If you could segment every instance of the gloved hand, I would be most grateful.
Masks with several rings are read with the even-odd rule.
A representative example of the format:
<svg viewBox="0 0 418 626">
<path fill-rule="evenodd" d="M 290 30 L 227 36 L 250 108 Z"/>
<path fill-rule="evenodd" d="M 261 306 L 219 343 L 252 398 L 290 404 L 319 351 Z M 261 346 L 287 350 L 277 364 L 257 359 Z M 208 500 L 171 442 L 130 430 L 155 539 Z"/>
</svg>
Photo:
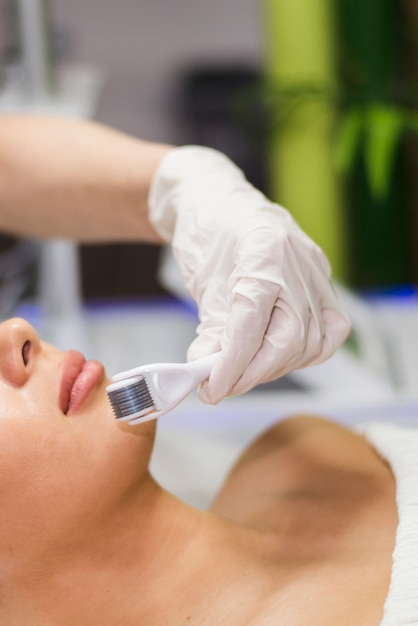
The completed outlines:
<svg viewBox="0 0 418 626">
<path fill-rule="evenodd" d="M 221 355 L 212 370 L 209 380 L 201 385 L 199 396 L 205 402 L 216 403 L 228 395 L 240 394 L 259 384 L 279 378 L 289 371 L 322 361 L 331 356 L 349 334 L 350 325 L 336 298 L 330 280 L 330 266 L 320 248 L 312 242 L 283 208 L 271 202 L 248 182 L 241 171 L 224 154 L 209 148 L 187 146 L 174 149 L 163 159 L 154 177 L 149 196 L 150 219 L 155 229 L 166 242 L 170 242 L 187 289 L 198 305 L 200 322 L 197 330 L 198 336 L 188 349 L 189 361 L 221 349 Z"/>
</svg>

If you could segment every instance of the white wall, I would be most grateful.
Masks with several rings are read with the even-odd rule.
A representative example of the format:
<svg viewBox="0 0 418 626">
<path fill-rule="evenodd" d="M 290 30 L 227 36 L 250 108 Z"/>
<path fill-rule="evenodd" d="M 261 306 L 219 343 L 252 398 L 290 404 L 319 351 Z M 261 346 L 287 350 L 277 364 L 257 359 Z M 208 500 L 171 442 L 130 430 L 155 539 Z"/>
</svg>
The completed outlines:
<svg viewBox="0 0 418 626">
<path fill-rule="evenodd" d="M 262 39 L 259 10 L 259 3 L 254 0 L 51 0 L 53 16 L 58 27 L 67 33 L 70 44 L 70 60 L 97 63 L 107 68 L 109 75 L 98 115 L 100 120 L 147 139 L 177 142 L 181 141 L 175 125 L 175 97 L 179 72 L 198 63 L 230 63 L 242 62 L 258 67 L 261 61 Z"/>
</svg>

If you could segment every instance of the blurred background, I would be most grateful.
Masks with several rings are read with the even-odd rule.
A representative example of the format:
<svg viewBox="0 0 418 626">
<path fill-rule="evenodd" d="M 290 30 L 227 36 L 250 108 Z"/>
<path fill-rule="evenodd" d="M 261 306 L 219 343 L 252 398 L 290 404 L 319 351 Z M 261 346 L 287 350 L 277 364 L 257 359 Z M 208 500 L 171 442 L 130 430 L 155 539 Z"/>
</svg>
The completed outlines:
<svg viewBox="0 0 418 626">
<path fill-rule="evenodd" d="M 267 424 L 281 412 L 312 407 L 332 411 L 342 419 L 361 419 L 368 411 L 390 418 L 395 410 L 405 418 L 415 420 L 418 364 L 418 311 L 416 289 L 418 281 L 418 0 L 277 0 L 117 0 L 0 0 L 0 114 L 28 113 L 89 117 L 141 138 L 177 144 L 197 143 L 218 148 L 231 157 L 258 188 L 290 210 L 301 226 L 324 249 L 331 261 L 336 287 L 353 321 L 353 332 L 346 346 L 327 364 L 296 373 L 252 395 L 254 404 L 228 404 L 233 426 L 244 425 L 243 412 L 261 408 Z M 68 240 L 44 243 L 0 237 L 0 317 L 17 313 L 29 318 L 45 337 L 64 347 L 75 345 L 118 370 L 155 360 L 183 360 L 197 322 L 195 309 L 181 292 L 167 251 L 154 245 L 112 245 L 78 246 Z M 225 409 L 198 408 L 225 429 Z M 193 403 L 175 418 L 190 432 L 190 414 L 197 410 Z"/>
<path fill-rule="evenodd" d="M 335 277 L 354 288 L 377 288 L 416 284 L 418 271 L 417 233 L 417 141 L 418 3 L 414 0 L 318 0 L 298 0 L 290 7 L 283 0 L 214 0 L 210 3 L 160 0 L 123 0 L 116 5 L 110 1 L 0 0 L 0 113 L 27 111 L 85 115 L 142 138 L 178 144 L 197 143 L 218 147 L 234 159 L 254 184 L 290 209 L 305 230 L 323 247 L 331 260 Z M 83 289 L 86 297 L 123 296 L 162 292 L 153 270 L 130 280 L 128 274 L 116 269 L 127 261 L 144 259 L 155 269 L 160 252 L 154 247 L 82 246 Z M 108 272 L 115 272 L 115 281 L 107 280 Z M 106 266 L 106 273 L 95 271 Z"/>
<path fill-rule="evenodd" d="M 256 178 L 260 178 L 259 145 L 253 153 L 231 109 L 232 96 L 237 90 L 253 83 L 259 74 L 262 51 L 259 8 L 252 0 L 215 1 L 210 3 L 160 0 L 123 0 L 119 3 L 104 1 L 81 2 L 13 0 L 2 0 L 0 7 L 3 82 L 20 81 L 16 75 L 25 65 L 21 22 L 27 12 L 32 23 L 34 19 L 30 12 L 35 4 L 47 22 L 49 82 L 55 81 L 55 95 L 60 74 L 70 67 L 94 74 L 101 73 L 99 93 L 94 95 L 95 101 L 92 115 L 95 119 L 141 138 L 177 144 L 194 142 L 218 145 L 257 171 Z M 162 289 L 155 279 L 155 269 L 159 252 L 154 246 L 83 246 L 82 251 L 83 287 L 86 297 L 128 296 L 161 293 Z M 148 271 L 125 272 L 123 268 L 145 264 Z M 44 87 L 54 93 L 54 85 L 47 82 Z M 50 78 L 51 66 L 55 76 Z"/>
</svg>

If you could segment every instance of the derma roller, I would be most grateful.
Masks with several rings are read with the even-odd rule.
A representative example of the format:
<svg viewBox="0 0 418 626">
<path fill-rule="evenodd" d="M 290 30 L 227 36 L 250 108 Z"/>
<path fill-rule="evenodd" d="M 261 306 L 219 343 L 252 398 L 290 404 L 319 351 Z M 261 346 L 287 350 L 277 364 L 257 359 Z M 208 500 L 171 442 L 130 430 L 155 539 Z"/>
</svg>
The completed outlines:
<svg viewBox="0 0 418 626">
<path fill-rule="evenodd" d="M 106 390 L 116 418 L 120 421 L 126 421 L 131 425 L 155 419 L 168 412 L 178 405 L 196 386 L 207 378 L 220 353 L 216 353 L 188 363 L 159 363 L 141 366 L 120 373 L 113 376 L 111 384 L 107 386 Z"/>
</svg>

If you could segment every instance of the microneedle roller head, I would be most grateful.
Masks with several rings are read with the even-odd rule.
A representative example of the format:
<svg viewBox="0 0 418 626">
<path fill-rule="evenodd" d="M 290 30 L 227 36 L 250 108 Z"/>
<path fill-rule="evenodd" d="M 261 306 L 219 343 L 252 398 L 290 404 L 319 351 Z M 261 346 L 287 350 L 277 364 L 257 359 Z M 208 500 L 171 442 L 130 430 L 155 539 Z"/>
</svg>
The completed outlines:
<svg viewBox="0 0 418 626">
<path fill-rule="evenodd" d="M 111 384 L 107 389 L 107 393 L 116 419 L 120 419 L 129 417 L 133 418 L 148 414 L 156 408 L 153 397 L 149 390 L 145 377 L 140 375 Z"/>
<path fill-rule="evenodd" d="M 107 386 L 106 390 L 116 418 L 120 421 L 126 421 L 131 425 L 155 419 L 170 411 L 180 403 L 195 387 L 209 376 L 213 365 L 219 357 L 219 353 L 215 353 L 188 363 L 156 363 L 142 366 L 121 372 L 113 377 L 114 382 Z"/>
</svg>

